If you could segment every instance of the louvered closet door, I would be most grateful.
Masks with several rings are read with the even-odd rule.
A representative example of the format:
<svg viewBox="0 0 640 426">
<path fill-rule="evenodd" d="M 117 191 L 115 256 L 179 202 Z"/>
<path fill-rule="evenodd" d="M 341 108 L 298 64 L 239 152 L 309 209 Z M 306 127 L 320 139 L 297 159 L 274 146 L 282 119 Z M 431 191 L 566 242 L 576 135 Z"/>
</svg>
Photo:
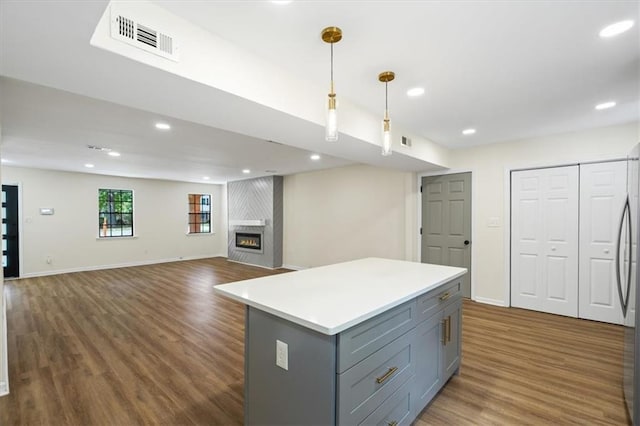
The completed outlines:
<svg viewBox="0 0 640 426">
<path fill-rule="evenodd" d="M 511 216 L 511 306 L 576 317 L 578 312 L 578 166 L 560 167 L 512 172 Z"/>
<path fill-rule="evenodd" d="M 625 161 L 580 165 L 580 256 L 579 279 L 579 317 L 589 319 L 613 323 L 622 324 L 623 319 L 617 287 L 615 265 L 615 254 L 618 228 L 626 194 L 626 162 Z"/>
</svg>

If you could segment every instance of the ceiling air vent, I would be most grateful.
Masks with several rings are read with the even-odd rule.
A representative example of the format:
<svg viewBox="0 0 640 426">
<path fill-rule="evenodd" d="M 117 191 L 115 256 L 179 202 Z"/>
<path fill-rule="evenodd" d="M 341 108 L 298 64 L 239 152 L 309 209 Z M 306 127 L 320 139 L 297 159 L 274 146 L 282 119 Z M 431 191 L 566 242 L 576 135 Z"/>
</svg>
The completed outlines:
<svg viewBox="0 0 640 426">
<path fill-rule="evenodd" d="M 94 150 L 105 152 L 109 152 L 113 150 L 110 148 L 103 147 L 92 145 L 87 145 L 87 148 Z"/>
<path fill-rule="evenodd" d="M 112 16 L 111 25 L 111 35 L 114 39 L 125 42 L 131 45 L 160 56 L 178 62 L 178 48 L 176 40 L 171 36 L 149 26 L 142 24 L 120 14 L 116 14 Z"/>
</svg>

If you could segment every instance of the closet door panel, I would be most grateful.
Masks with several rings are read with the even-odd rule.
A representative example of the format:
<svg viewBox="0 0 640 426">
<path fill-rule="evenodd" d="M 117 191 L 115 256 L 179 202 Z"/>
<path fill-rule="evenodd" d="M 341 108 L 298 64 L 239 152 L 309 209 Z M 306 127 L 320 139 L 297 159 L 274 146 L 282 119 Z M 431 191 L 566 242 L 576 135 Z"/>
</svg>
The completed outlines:
<svg viewBox="0 0 640 426">
<path fill-rule="evenodd" d="M 580 245 L 579 290 L 579 317 L 611 323 L 622 324 L 623 317 L 618 294 L 615 270 L 615 253 L 619 221 L 626 195 L 626 161 L 580 165 Z"/>
<path fill-rule="evenodd" d="M 578 309 L 578 166 L 561 167 L 512 172 L 511 290 L 512 306 L 576 317 Z"/>
</svg>

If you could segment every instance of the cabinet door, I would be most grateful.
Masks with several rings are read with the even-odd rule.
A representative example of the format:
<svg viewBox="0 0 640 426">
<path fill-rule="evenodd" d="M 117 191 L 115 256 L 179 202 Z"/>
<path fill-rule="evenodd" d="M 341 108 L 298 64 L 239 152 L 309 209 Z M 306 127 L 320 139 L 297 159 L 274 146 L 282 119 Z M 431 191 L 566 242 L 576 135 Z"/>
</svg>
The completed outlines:
<svg viewBox="0 0 640 426">
<path fill-rule="evenodd" d="M 443 379 L 445 381 L 458 370 L 460 364 L 461 348 L 462 301 L 459 300 L 446 307 L 443 314 L 443 330 L 444 334 L 443 339 Z"/>
<path fill-rule="evenodd" d="M 443 371 L 442 367 L 443 363 L 442 359 L 443 351 L 443 331 L 442 310 L 420 324 L 416 328 L 416 348 L 417 352 L 416 363 L 416 391 L 414 392 L 416 400 L 413 404 L 415 415 L 419 414 L 422 410 L 436 394 L 443 384 L 442 375 Z"/>
<path fill-rule="evenodd" d="M 579 318 L 622 324 L 623 318 L 616 280 L 615 257 L 618 227 L 626 196 L 626 161 L 580 165 L 580 259 L 579 282 Z"/>
</svg>

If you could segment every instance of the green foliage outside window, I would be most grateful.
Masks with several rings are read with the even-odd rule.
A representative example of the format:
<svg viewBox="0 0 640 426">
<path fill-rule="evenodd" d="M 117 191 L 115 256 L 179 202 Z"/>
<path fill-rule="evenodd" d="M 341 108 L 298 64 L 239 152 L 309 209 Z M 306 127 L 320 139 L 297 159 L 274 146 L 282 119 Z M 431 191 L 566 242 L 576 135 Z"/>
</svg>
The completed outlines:
<svg viewBox="0 0 640 426">
<path fill-rule="evenodd" d="M 99 216 L 98 231 L 100 237 L 120 237 L 133 236 L 133 190 L 99 189 Z"/>
</svg>

